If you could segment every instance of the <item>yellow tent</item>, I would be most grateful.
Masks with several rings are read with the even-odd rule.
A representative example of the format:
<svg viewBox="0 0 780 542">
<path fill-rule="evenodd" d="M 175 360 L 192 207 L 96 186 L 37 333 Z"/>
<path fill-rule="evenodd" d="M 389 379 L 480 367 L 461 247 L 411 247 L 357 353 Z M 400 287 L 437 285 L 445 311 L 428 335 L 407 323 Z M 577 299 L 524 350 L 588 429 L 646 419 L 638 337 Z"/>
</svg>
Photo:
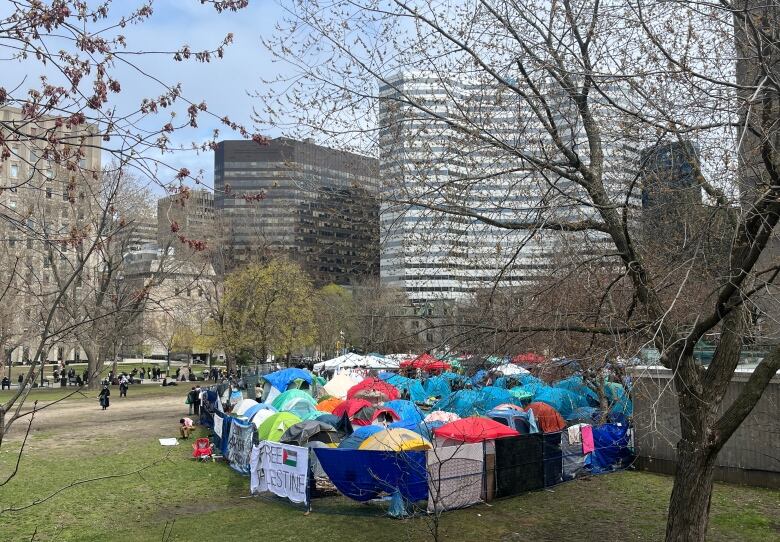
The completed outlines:
<svg viewBox="0 0 780 542">
<path fill-rule="evenodd" d="M 390 428 L 378 432 L 370 436 L 360 444 L 359 450 L 392 451 L 424 451 L 432 448 L 431 443 L 420 435 L 407 429 L 397 428 Z"/>
</svg>

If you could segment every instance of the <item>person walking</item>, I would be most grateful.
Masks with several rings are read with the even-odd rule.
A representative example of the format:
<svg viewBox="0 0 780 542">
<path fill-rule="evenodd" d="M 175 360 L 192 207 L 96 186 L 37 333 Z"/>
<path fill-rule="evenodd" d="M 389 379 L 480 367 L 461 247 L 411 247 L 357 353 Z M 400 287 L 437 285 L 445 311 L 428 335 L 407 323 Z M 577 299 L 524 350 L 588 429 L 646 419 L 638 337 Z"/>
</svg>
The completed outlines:
<svg viewBox="0 0 780 542">
<path fill-rule="evenodd" d="M 106 410 L 109 405 L 109 401 L 110 391 L 108 386 L 104 385 L 98 397 L 102 410 Z"/>
</svg>

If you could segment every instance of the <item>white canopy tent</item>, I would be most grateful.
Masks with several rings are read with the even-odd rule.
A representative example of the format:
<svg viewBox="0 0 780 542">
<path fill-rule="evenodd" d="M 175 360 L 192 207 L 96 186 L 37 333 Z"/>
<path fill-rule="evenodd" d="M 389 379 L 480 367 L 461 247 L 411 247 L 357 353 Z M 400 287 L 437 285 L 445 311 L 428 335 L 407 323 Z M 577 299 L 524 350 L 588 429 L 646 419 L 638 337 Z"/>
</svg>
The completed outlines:
<svg viewBox="0 0 780 542">
<path fill-rule="evenodd" d="M 512 363 L 509 363 L 498 366 L 493 370 L 499 372 L 506 376 L 511 376 L 521 374 L 530 374 L 530 371 L 524 368 Z"/>
<path fill-rule="evenodd" d="M 397 369 L 399 366 L 399 362 L 390 358 L 382 358 L 370 355 L 366 356 L 353 353 L 350 353 L 317 363 L 313 367 L 316 372 L 329 371 L 333 371 L 338 372 L 343 369 L 363 368 L 368 369 L 386 370 Z"/>
</svg>

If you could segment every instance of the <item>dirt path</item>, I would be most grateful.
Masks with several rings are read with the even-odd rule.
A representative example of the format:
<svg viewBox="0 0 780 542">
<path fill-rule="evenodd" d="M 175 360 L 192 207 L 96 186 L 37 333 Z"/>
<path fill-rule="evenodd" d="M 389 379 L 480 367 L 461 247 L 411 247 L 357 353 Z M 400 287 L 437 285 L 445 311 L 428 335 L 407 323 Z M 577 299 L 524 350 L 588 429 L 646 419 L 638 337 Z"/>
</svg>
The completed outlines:
<svg viewBox="0 0 780 542">
<path fill-rule="evenodd" d="M 119 398 L 118 393 L 112 394 L 109 408 L 103 412 L 96 399 L 70 399 L 46 408 L 36 414 L 28 442 L 29 450 L 44 446 L 48 448 L 115 439 L 121 442 L 117 437 L 124 434 L 134 439 L 157 438 L 178 436 L 178 420 L 187 414 L 187 407 L 184 403 L 184 392 L 168 396 L 156 396 L 140 395 L 136 397 Z M 28 417 L 16 421 L 7 438 L 9 443 L 18 443 L 22 439 L 27 428 Z M 96 394 L 88 391 L 90 396 Z"/>
</svg>

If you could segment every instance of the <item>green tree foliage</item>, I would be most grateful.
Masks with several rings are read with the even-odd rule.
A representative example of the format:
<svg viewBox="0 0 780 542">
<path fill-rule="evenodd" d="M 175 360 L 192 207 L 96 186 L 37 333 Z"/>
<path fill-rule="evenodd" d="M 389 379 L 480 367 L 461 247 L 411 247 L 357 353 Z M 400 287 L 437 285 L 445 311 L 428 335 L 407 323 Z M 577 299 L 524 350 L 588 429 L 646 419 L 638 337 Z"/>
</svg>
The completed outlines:
<svg viewBox="0 0 780 542">
<path fill-rule="evenodd" d="M 317 344 L 323 356 L 327 357 L 348 345 L 354 345 L 356 341 L 356 313 L 354 300 L 351 292 L 341 286 L 330 284 L 318 289 L 316 296 L 316 302 L 317 306 L 315 318 L 317 327 Z"/>
<path fill-rule="evenodd" d="M 252 264 L 229 275 L 225 281 L 223 341 L 227 349 L 240 357 L 265 360 L 270 353 L 286 356 L 314 343 L 316 336 L 316 326 L 314 316 L 314 305 L 315 297 L 309 277 L 296 263 L 284 258 L 272 260 L 264 265 Z"/>
</svg>

